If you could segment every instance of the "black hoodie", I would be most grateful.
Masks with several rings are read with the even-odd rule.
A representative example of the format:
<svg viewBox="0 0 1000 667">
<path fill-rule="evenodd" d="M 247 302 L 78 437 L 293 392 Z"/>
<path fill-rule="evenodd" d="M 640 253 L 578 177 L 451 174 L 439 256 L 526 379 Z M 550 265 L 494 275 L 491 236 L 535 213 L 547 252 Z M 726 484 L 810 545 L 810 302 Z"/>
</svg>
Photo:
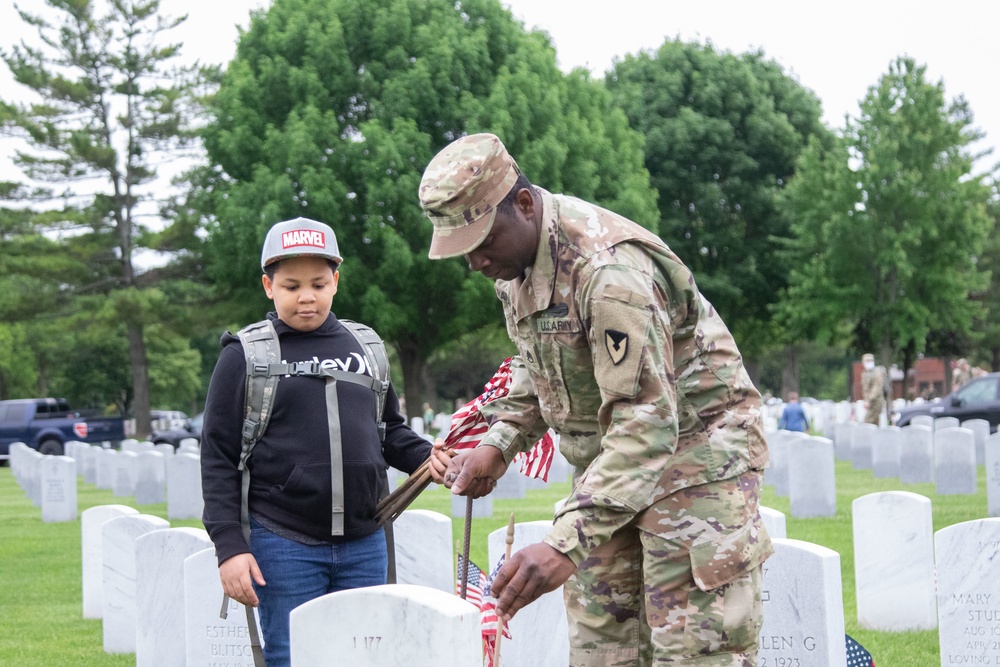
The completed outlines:
<svg viewBox="0 0 1000 667">
<path fill-rule="evenodd" d="M 411 474 L 430 454 L 431 444 L 409 428 L 400 412 L 397 396 L 390 385 L 385 404 L 386 436 L 380 445 L 374 414 L 374 393 L 368 388 L 346 382 L 338 384 L 345 494 L 344 537 L 330 535 L 331 494 L 330 453 L 324 378 L 288 375 L 279 379 L 268 427 L 250 455 L 249 512 L 317 540 L 334 543 L 366 536 L 380 529 L 373 517 L 382 487 L 382 474 L 387 465 Z M 207 398 L 201 444 L 202 485 L 204 500 L 203 522 L 215 546 L 219 563 L 239 553 L 250 552 L 241 528 L 241 473 L 237 469 L 240 456 L 246 381 L 246 364 L 241 342 L 228 332 L 222 336 L 223 350 L 213 373 Z M 308 332 L 296 331 L 269 312 L 279 338 L 282 362 L 335 360 L 337 367 L 353 373 L 364 367 L 362 347 L 332 313 L 318 329 Z"/>
</svg>

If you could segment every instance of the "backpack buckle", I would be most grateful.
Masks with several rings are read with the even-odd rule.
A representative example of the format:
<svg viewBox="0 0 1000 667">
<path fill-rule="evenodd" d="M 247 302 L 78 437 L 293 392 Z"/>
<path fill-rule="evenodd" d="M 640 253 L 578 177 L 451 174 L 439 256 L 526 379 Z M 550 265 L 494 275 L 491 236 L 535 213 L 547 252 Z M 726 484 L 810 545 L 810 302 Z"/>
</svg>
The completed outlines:
<svg viewBox="0 0 1000 667">
<path fill-rule="evenodd" d="M 265 377 L 269 375 L 269 364 L 265 363 L 254 363 L 252 369 L 252 376 L 265 376 Z"/>
<path fill-rule="evenodd" d="M 302 361 L 293 363 L 291 368 L 288 374 L 297 376 L 302 375 L 319 375 L 319 363 L 314 360 L 312 361 Z"/>
</svg>

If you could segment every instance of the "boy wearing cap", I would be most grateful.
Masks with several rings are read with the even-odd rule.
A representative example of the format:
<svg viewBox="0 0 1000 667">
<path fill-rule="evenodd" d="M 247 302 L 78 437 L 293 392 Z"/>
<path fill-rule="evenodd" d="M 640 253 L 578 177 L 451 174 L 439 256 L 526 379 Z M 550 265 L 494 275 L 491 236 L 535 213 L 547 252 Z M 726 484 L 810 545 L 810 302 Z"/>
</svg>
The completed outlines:
<svg viewBox="0 0 1000 667">
<path fill-rule="evenodd" d="M 289 612 L 300 604 L 330 592 L 387 583 L 387 552 L 385 535 L 374 519 L 376 504 L 383 489 L 387 464 L 410 474 L 430 455 L 431 444 L 407 427 L 391 384 L 387 390 L 383 415 L 386 433 L 381 441 L 371 386 L 312 375 L 279 375 L 267 426 L 248 459 L 249 481 L 247 504 L 250 537 L 248 545 L 241 519 L 243 474 L 240 465 L 248 370 L 243 347 L 238 337 L 226 332 L 207 396 L 201 448 L 204 524 L 216 548 L 224 592 L 240 603 L 259 607 L 268 667 L 289 665 Z M 261 257 L 263 289 L 277 311 L 267 315 L 279 339 L 281 362 L 292 368 L 298 363 L 370 377 L 374 375 L 360 343 L 330 310 L 337 291 L 341 259 L 333 229 L 320 222 L 299 218 L 275 224 L 267 234 Z"/>
<path fill-rule="evenodd" d="M 498 612 L 508 618 L 524 605 L 564 583 L 570 634 L 570 664 L 577 666 L 687 664 L 705 667 L 757 667 L 757 637 L 762 623 L 761 566 L 772 550 L 758 512 L 762 470 L 769 459 L 761 422 L 760 396 L 747 375 L 733 337 L 695 284 L 692 274 L 659 238 L 624 217 L 575 198 L 551 194 L 530 184 L 496 135 L 479 134 L 461 138 L 445 148 L 427 166 L 420 185 L 420 203 L 434 226 L 429 256 L 433 259 L 464 255 L 469 267 L 492 279 L 504 310 L 508 333 L 517 348 L 509 395 L 486 406 L 491 425 L 478 447 L 449 460 L 435 456 L 432 464 L 454 493 L 476 496 L 487 494 L 518 452 L 529 448 L 549 426 L 560 433 L 560 450 L 576 468 L 572 490 L 544 541 L 518 551 L 499 572 L 492 589 L 499 595 Z"/>
</svg>

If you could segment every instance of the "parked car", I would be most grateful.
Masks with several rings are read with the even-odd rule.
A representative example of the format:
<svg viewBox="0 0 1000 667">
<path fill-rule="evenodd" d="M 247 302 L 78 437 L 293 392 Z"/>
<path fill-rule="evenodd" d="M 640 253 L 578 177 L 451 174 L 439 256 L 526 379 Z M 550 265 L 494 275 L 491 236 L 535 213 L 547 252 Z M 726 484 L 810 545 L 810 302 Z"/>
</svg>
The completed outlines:
<svg viewBox="0 0 1000 667">
<path fill-rule="evenodd" d="M 0 460 L 9 459 L 9 446 L 16 442 L 22 442 L 43 454 L 52 455 L 63 455 L 66 441 L 74 440 L 90 443 L 110 442 L 113 446 L 124 439 L 124 421 L 122 417 L 93 416 L 82 417 L 80 413 L 73 410 L 64 398 L 31 398 L 0 401 Z"/>
<path fill-rule="evenodd" d="M 203 420 L 203 413 L 200 413 L 192 418 L 184 421 L 180 426 L 173 428 L 158 430 L 154 430 L 150 437 L 150 441 L 156 444 L 172 444 L 175 448 L 179 447 L 181 440 L 188 438 L 194 438 L 200 442 Z"/>
<path fill-rule="evenodd" d="M 996 432 L 1000 423 L 1000 373 L 992 373 L 971 380 L 940 400 L 911 405 L 901 409 L 893 415 L 895 424 L 899 426 L 909 425 L 915 416 L 928 415 L 935 418 L 944 417 L 955 417 L 962 421 L 973 419 L 984 419 L 990 422 L 991 432 Z"/>
</svg>

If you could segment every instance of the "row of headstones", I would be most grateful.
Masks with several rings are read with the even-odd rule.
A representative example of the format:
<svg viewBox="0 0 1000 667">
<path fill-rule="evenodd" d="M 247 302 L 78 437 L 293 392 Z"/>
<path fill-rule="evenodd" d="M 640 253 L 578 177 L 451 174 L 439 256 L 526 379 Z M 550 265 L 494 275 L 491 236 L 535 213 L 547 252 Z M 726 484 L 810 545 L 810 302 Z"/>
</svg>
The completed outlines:
<svg viewBox="0 0 1000 667">
<path fill-rule="evenodd" d="M 935 431 L 924 425 L 879 428 L 874 426 L 849 423 L 838 425 L 836 443 L 828 439 L 797 432 L 777 431 L 768 434 L 771 461 L 765 473 L 765 482 L 774 486 L 776 495 L 790 498 L 792 516 L 802 518 L 835 516 L 836 512 L 835 459 L 848 460 L 858 469 L 874 469 L 876 477 L 897 477 L 904 483 L 936 482 L 936 492 L 942 495 L 978 493 L 976 451 L 982 441 L 983 459 L 989 473 L 987 479 L 989 516 L 1000 516 L 1000 435 L 989 435 L 989 424 L 983 420 L 971 420 L 961 427 L 948 427 Z"/>
<path fill-rule="evenodd" d="M 81 516 L 84 618 L 102 618 L 104 650 L 111 653 L 136 652 L 136 665 L 210 665 L 223 660 L 232 665 L 253 665 L 244 612 L 233 602 L 227 619 L 217 617 L 222 594 L 214 552 L 204 530 L 170 528 L 167 521 L 118 504 L 87 509 Z M 394 523 L 398 585 L 336 594 L 304 605 L 292 615 L 292 664 L 306 666 L 339 659 L 353 665 L 399 665 L 403 659 L 421 664 L 481 664 L 478 612 L 456 598 L 451 518 L 427 510 L 408 510 Z M 556 589 L 522 611 L 511 623 L 512 640 L 505 645 L 504 664 L 512 667 L 540 665 L 568 666 L 568 637 L 561 589 Z M 516 524 L 513 551 L 541 540 L 551 527 L 549 520 Z M 489 563 L 497 562 L 505 547 L 505 529 L 498 529 L 488 536 Z M 783 534 L 783 515 L 771 509 L 766 520 L 771 534 Z M 316 632 L 317 627 L 338 627 L 338 633 Z M 762 638 L 762 651 L 777 644 Z M 771 573 L 768 582 L 787 575 Z M 806 628 L 810 636 L 819 636 L 812 628 Z"/>
<path fill-rule="evenodd" d="M 77 477 L 100 488 L 112 490 L 115 496 L 134 496 L 137 504 L 167 503 L 169 519 L 192 519 L 201 517 L 203 508 L 200 473 L 200 460 L 197 448 L 175 450 L 168 444 L 169 454 L 165 450 L 119 451 L 79 442 L 67 442 L 64 456 L 45 456 L 22 443 L 13 443 L 10 448 L 10 464 L 15 478 L 33 504 L 41 508 L 43 521 L 50 522 L 74 521 L 78 518 Z"/>
<path fill-rule="evenodd" d="M 938 629 L 941 665 L 974 664 L 1000 664 L 1000 580 L 996 577 L 994 564 L 1000 557 L 1000 519 L 990 518 L 961 523 L 933 532 L 931 500 L 911 492 L 894 491 L 870 494 L 856 499 L 852 505 L 855 578 L 858 622 L 861 627 L 887 632 L 899 632 Z M 775 546 L 775 555 L 765 564 L 763 581 L 764 623 L 760 636 L 760 664 L 826 667 L 845 665 L 844 628 L 840 555 L 828 548 L 785 537 L 784 515 L 776 510 L 761 507 L 762 517 Z"/>
<path fill-rule="evenodd" d="M 905 483 L 935 482 L 938 495 L 976 494 L 978 490 L 977 465 L 991 466 L 997 458 L 997 451 L 990 451 L 990 442 L 996 442 L 990 434 L 990 422 L 980 419 L 973 419 L 960 422 L 952 417 L 937 418 L 917 417 L 912 424 L 902 428 L 891 426 L 879 428 L 869 424 L 848 423 L 838 425 L 835 433 L 836 455 L 838 459 L 848 461 L 857 469 L 871 469 L 876 478 L 896 478 Z M 992 490 L 990 494 L 1000 500 L 1000 487 Z M 997 514 L 991 509 L 990 516 Z"/>
<path fill-rule="evenodd" d="M 124 505 L 100 505 L 81 513 L 83 616 L 102 620 L 103 647 L 107 653 L 136 653 L 136 666 L 206 666 L 225 662 L 232 666 L 253 665 L 245 609 L 230 600 L 227 619 L 219 616 L 222 592 L 214 549 L 204 529 L 171 528 L 169 522 Z M 457 609 L 474 624 L 476 665 L 481 664 L 478 611 L 455 595 L 455 556 L 452 544 L 452 518 L 426 510 L 406 510 L 394 524 L 398 586 L 382 587 L 378 595 L 360 594 L 366 603 L 349 602 L 344 617 L 329 620 L 325 604 L 314 605 L 319 611 L 296 613 L 307 620 L 312 612 L 335 624 L 318 633 L 301 630 L 310 621 L 293 622 L 293 663 L 313 666 L 345 655 L 391 654 L 392 659 L 424 645 L 420 664 L 450 664 L 455 647 L 444 641 L 452 630 L 439 627 L 435 616 Z M 552 591 L 520 614 L 510 625 L 516 640 L 506 647 L 505 665 L 567 665 L 569 647 L 561 591 Z M 552 524 L 548 520 L 517 524 L 514 549 L 541 540 Z M 505 547 L 506 528 L 489 535 L 489 559 L 495 563 Z M 321 662 L 313 657 L 318 650 L 326 656 Z M 375 664 L 350 660 L 341 664 Z M 428 612 L 423 618 L 416 612 L 420 607 Z M 365 632 L 350 630 L 364 625 Z M 433 636 L 432 640 L 410 634 Z"/>
</svg>

